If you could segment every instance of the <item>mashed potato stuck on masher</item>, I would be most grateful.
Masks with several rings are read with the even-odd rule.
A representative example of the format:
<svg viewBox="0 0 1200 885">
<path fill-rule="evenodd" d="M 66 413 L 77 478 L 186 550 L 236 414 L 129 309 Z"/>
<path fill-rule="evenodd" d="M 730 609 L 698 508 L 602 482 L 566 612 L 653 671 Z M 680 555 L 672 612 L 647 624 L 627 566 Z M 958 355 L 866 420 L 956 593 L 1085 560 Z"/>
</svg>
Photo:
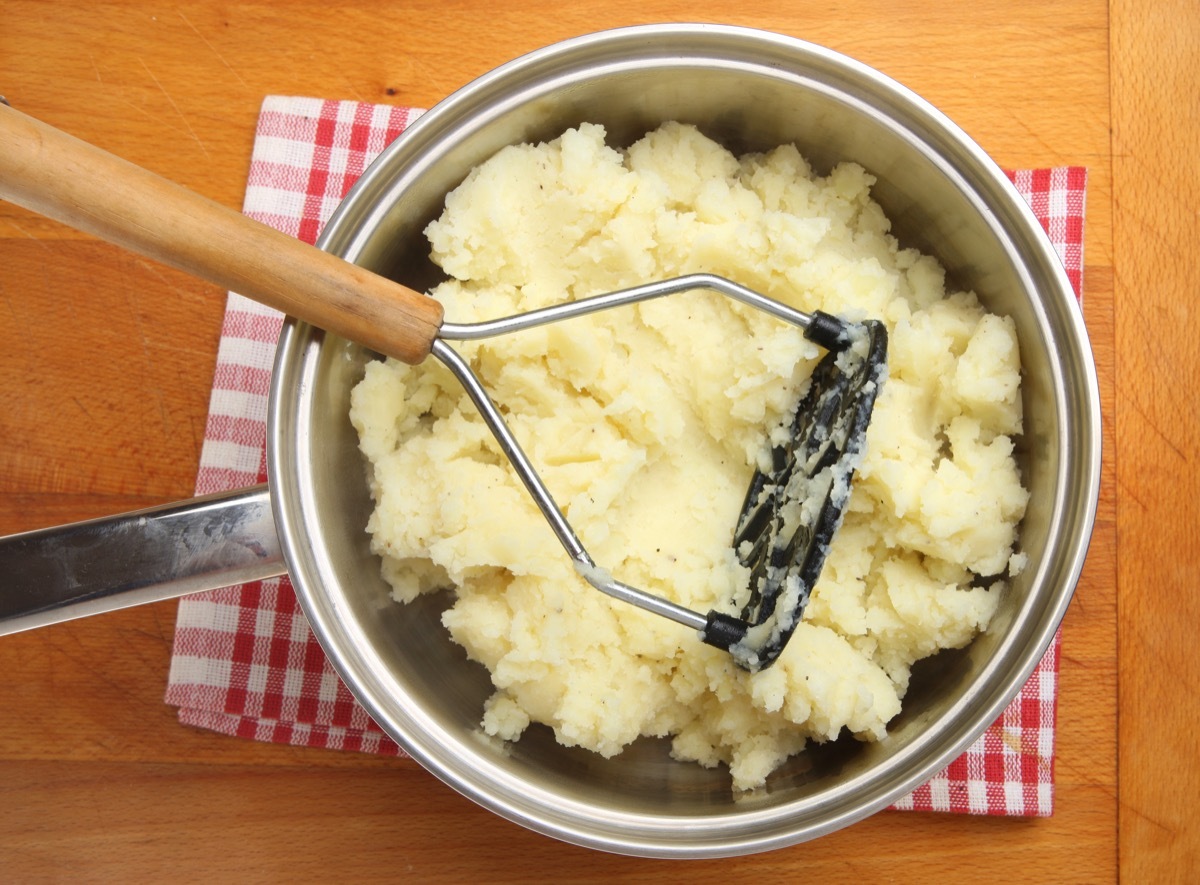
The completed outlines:
<svg viewBox="0 0 1200 885">
<path fill-rule="evenodd" d="M 426 231 L 434 259 L 450 278 L 433 292 L 455 322 L 477 321 L 700 270 L 722 275 L 803 310 L 882 319 L 890 332 L 889 377 L 878 400 L 848 511 L 799 628 L 775 666 L 752 675 L 682 626 L 607 597 L 584 583 L 457 381 L 439 364 L 371 363 L 353 393 L 352 418 L 367 458 L 375 508 L 368 528 L 397 601 L 449 586 L 456 594 L 442 620 L 454 639 L 489 670 L 496 691 L 479 715 L 487 734 L 514 740 L 533 722 L 551 727 L 559 742 L 612 756 L 641 736 L 670 736 L 676 758 L 729 767 L 736 789 L 752 789 L 809 740 L 826 741 L 845 733 L 877 741 L 900 709 L 914 661 L 969 642 L 992 618 L 1006 577 L 1020 569 L 1014 542 L 1027 499 L 1012 452 L 1022 422 L 1017 341 L 1012 320 L 989 314 L 970 292 L 949 292 L 937 261 L 898 245 L 871 194 L 872 176 L 849 162 L 820 177 L 791 145 L 739 158 L 688 125 L 666 124 L 623 151 L 606 146 L 604 128 L 585 124 L 546 144 L 508 147 L 472 172 Z M 468 358 L 593 558 L 618 579 L 693 608 L 732 610 L 748 579 L 730 544 L 751 473 L 821 352 L 795 328 L 712 292 L 694 291 L 456 348 Z"/>
</svg>

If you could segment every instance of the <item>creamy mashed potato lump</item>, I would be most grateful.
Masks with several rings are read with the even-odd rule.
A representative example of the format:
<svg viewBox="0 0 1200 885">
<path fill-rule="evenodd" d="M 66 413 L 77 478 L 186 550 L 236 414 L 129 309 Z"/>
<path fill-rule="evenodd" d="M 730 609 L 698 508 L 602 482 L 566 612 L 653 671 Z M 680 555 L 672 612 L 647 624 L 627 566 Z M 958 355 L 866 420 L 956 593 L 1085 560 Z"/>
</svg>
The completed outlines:
<svg viewBox="0 0 1200 885">
<path fill-rule="evenodd" d="M 1014 542 L 1027 499 L 1012 452 L 1022 422 L 1017 341 L 1012 320 L 989 314 L 970 292 L 947 291 L 944 271 L 933 258 L 899 246 L 871 193 L 872 176 L 850 162 L 821 177 L 791 145 L 739 158 L 688 125 L 666 124 L 623 151 L 606 146 L 603 128 L 585 124 L 546 144 L 509 147 L 473 171 L 426 230 L 434 259 L 450 278 L 433 292 L 456 323 L 485 319 L 694 271 L 724 275 L 799 308 L 884 320 L 890 332 L 889 376 L 877 404 L 847 514 L 800 626 L 776 665 L 753 676 L 673 622 L 610 599 L 583 582 L 456 380 L 434 360 L 414 369 L 394 361 L 371 363 L 353 393 L 351 416 L 367 459 L 375 508 L 368 528 L 397 601 L 452 586 L 455 600 L 442 619 L 453 638 L 490 673 L 496 690 L 480 716 L 487 734 L 515 740 L 532 721 L 552 727 L 559 742 L 612 756 L 642 735 L 670 737 L 675 758 L 729 767 L 735 788 L 752 789 L 805 744 L 848 732 L 864 740 L 881 740 L 901 705 L 914 661 L 969 642 L 992 618 L 1006 577 L 1020 569 Z M 595 561 L 622 580 L 699 610 L 735 610 L 748 581 L 729 544 L 746 488 L 767 443 L 821 352 L 794 328 L 711 292 L 696 291 L 478 343 L 457 345 L 475 368 Z"/>
</svg>

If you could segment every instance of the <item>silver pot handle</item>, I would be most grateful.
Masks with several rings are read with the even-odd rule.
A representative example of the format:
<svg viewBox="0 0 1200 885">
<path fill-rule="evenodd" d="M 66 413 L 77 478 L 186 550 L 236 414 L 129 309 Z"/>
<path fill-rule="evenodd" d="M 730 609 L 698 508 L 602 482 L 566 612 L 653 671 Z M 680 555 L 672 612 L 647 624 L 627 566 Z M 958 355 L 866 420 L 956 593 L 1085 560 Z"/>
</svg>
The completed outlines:
<svg viewBox="0 0 1200 885">
<path fill-rule="evenodd" d="M 285 574 L 286 569 L 275 528 L 267 486 L 260 486 L 192 499 L 133 512 L 0 538 L 0 636 L 81 617 Z"/>
</svg>

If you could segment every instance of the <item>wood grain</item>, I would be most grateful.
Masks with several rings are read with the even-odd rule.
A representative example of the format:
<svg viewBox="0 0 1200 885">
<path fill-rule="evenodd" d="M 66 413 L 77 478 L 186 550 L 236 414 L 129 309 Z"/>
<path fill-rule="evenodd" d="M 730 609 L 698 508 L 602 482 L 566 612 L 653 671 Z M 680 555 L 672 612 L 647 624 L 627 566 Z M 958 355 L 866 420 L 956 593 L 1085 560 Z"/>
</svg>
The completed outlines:
<svg viewBox="0 0 1200 885">
<path fill-rule="evenodd" d="M 1200 466 L 1199 413 L 1194 387 L 1200 376 L 1200 342 L 1195 323 L 1200 295 L 1200 265 L 1197 260 L 1200 184 L 1194 159 L 1200 140 L 1200 109 L 1196 89 L 1200 55 L 1200 6 L 1185 1 L 1147 5 L 1121 0 L 1112 5 L 1114 176 L 1119 188 L 1115 206 L 1118 397 L 1116 448 L 1118 490 L 1120 711 L 1120 870 L 1129 882 L 1184 881 L 1200 871 L 1200 831 L 1196 826 L 1200 773 L 1194 727 L 1200 715 L 1195 689 L 1200 685 L 1200 660 L 1194 650 L 1194 627 L 1200 620 L 1200 483 L 1196 472 Z"/>
<path fill-rule="evenodd" d="M 1117 470 L 1141 429 L 1120 420 L 1125 401 L 1178 448 L 1187 438 L 1151 366 L 1189 370 L 1179 347 L 1156 354 L 1150 329 L 1183 326 L 1185 255 L 1181 240 L 1164 240 L 1134 279 L 1114 264 L 1113 205 L 1129 206 L 1115 189 L 1109 94 L 1124 96 L 1130 121 L 1147 105 L 1178 116 L 1187 102 L 1149 75 L 1131 92 L 1119 93 L 1120 78 L 1151 55 L 1173 18 L 1139 17 L 1131 2 L 1111 54 L 1106 0 L 984 0 L 969 5 L 950 0 L 802 4 L 765 0 L 735 14 L 726 3 L 649 0 L 572 4 L 533 0 L 514 8 L 476 2 L 198 2 L 175 8 L 138 0 L 85 5 L 5 0 L 0 31 L 0 89 L 17 108 L 234 208 L 240 207 L 258 109 L 267 94 L 297 94 L 427 106 L 493 66 L 557 39 L 616 25 L 672 20 L 726 21 L 776 30 L 841 50 L 893 76 L 940 107 L 1006 167 L 1086 164 L 1089 178 L 1084 306 L 1100 375 L 1107 459 L 1093 548 L 1064 627 L 1055 815 L 1037 821 L 887 813 L 806 845 L 744 859 L 680 865 L 598 855 L 538 837 L 473 806 L 408 761 L 252 743 L 183 727 L 163 701 L 176 606 L 166 602 L 4 639 L 0 652 L 0 880 L 232 879 L 258 881 L 407 878 L 419 881 L 524 881 L 532 870 L 560 881 L 786 881 L 794 879 L 1112 881 L 1118 871 L 1117 610 L 1134 610 L 1160 661 L 1176 661 L 1183 626 L 1159 629 L 1165 607 L 1145 604 L 1141 581 L 1162 582 L 1153 530 L 1169 507 L 1185 513 L 1187 485 L 1165 459 L 1145 472 Z M 186 497 L 194 483 L 222 314 L 223 292 L 6 204 L 0 204 L 0 492 L 0 532 L 11 532 Z M 1122 743 L 1121 800 L 1153 820 L 1160 793 L 1136 784 L 1152 760 Z M 1161 155 L 1144 153 L 1158 133 L 1131 125 L 1118 134 L 1127 174 L 1149 177 Z M 1146 200 L 1126 222 L 1118 256 L 1133 263 L 1156 225 L 1132 223 L 1153 208 Z M 1133 737 L 1146 742 L 1167 718 L 1148 696 L 1136 705 L 1123 692 L 1120 703 L 1145 719 Z M 1156 826 L 1133 826 L 1122 816 L 1122 861 L 1160 837 Z M 1114 300 L 1150 312 L 1148 323 L 1115 338 Z M 1157 852 L 1168 875 L 1187 803 L 1178 802 L 1169 821 L 1176 836 Z M 1175 280 L 1174 299 L 1146 283 Z M 1123 642 L 1120 679 L 1135 676 Z"/>
<path fill-rule="evenodd" d="M 0 105 L 0 197 L 154 261 L 177 269 L 413 365 L 427 358 L 444 316 L 441 305 L 434 299 L 305 244 L 271 227 L 12 108 Z"/>
</svg>

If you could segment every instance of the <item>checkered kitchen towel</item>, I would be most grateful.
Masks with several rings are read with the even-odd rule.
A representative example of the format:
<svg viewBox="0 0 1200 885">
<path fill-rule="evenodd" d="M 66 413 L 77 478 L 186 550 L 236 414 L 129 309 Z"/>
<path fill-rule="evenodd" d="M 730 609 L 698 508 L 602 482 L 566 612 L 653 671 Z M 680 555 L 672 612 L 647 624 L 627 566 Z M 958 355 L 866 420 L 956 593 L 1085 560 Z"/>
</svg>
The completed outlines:
<svg viewBox="0 0 1200 885">
<path fill-rule="evenodd" d="M 223 589 L 181 599 L 166 700 L 179 708 L 180 722 L 258 740 L 397 755 L 399 749 L 367 716 L 335 674 L 309 629 L 286 577 Z M 345 101 L 270 96 L 264 103 L 258 125 L 244 208 L 246 214 L 310 243 L 371 159 L 421 113 L 416 110 Z M 896 805 L 897 809 L 1033 816 L 1049 815 L 1052 807 L 1054 737 L 1060 641 L 1058 637 L 1020 695 L 978 742 L 940 774 Z M 196 492 L 202 494 L 248 486 L 265 481 L 266 399 L 276 339 L 282 321 L 279 314 L 231 292 L 227 305 Z M 1086 170 L 1074 167 L 1015 172 L 1011 177 L 1050 233 L 1078 293 L 1081 280 Z"/>
</svg>

